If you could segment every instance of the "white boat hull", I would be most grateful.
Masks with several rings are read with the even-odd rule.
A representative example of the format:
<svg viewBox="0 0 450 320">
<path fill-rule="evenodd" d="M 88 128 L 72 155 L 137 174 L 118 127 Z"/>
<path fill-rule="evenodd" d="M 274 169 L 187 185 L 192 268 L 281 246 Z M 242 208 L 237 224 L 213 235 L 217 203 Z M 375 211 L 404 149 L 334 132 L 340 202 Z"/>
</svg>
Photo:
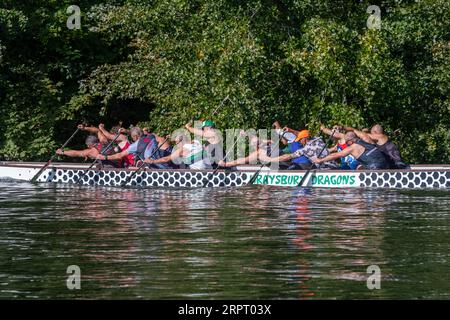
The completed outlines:
<svg viewBox="0 0 450 320">
<path fill-rule="evenodd" d="M 322 171 L 311 171 L 302 185 L 312 187 L 335 188 L 394 188 L 415 189 L 419 188 L 444 189 L 450 189 L 450 166 L 415 166 L 410 170 L 349 171 L 334 171 L 330 170 Z M 156 187 L 192 188 L 199 187 L 237 187 L 247 185 L 256 171 L 257 167 L 244 166 L 235 171 L 228 171 L 220 170 L 214 173 L 210 170 L 143 170 L 137 174 L 128 182 L 127 186 L 141 187 L 145 188 Z M 92 169 L 79 181 L 79 185 L 92 185 L 118 187 L 123 186 L 129 176 L 133 174 L 136 169 Z M 45 170 L 36 182 L 75 184 L 88 167 L 82 164 L 55 164 Z M 253 184 L 264 185 L 294 187 L 302 180 L 305 171 L 274 171 L 266 169 L 260 171 Z M 44 164 L 38 163 L 26 163 L 4 162 L 0 164 L 0 179 L 8 179 L 30 181 Z"/>
</svg>

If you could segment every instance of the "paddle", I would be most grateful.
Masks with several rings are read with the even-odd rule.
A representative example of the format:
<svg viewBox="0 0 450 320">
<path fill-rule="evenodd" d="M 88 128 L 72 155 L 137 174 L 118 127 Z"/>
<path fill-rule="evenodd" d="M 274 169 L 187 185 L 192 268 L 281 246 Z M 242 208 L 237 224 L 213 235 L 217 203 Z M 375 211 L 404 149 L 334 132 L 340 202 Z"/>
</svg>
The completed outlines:
<svg viewBox="0 0 450 320">
<path fill-rule="evenodd" d="M 121 135 L 121 131 L 119 129 L 119 131 L 114 138 L 100 153 L 102 155 L 108 151 L 119 137 Z M 94 161 L 84 172 L 75 182 L 77 184 L 88 172 L 93 166 L 97 163 L 98 159 L 95 159 Z"/>
<path fill-rule="evenodd" d="M 255 173 L 249 181 L 248 185 L 249 184 L 253 184 L 259 174 L 259 173 L 265 165 L 266 164 L 262 164 L 261 166 Z M 283 139 L 285 132 L 284 130 L 276 144 L 276 148 L 278 146 L 280 142 Z M 275 148 L 271 148 L 270 153 L 269 151 L 268 157 L 270 157 L 272 152 Z"/>
<path fill-rule="evenodd" d="M 230 153 L 231 152 L 235 149 L 234 148 L 239 140 L 241 136 L 241 133 L 237 138 L 236 140 L 229 151 L 226 153 L 223 159 L 224 163 Z M 212 173 L 208 175 L 206 186 L 203 182 L 202 188 L 203 187 L 208 187 L 210 181 L 209 177 L 213 176 L 217 173 L 220 168 L 219 165 Z"/>
<path fill-rule="evenodd" d="M 45 165 L 35 174 L 31 180 L 31 182 L 36 182 L 37 180 L 44 171 L 54 160 L 58 155 L 55 153 Z M 60 149 L 64 149 L 70 142 L 80 130 L 80 128 L 77 128 L 76 130 L 68 140 L 64 143 Z"/>
<path fill-rule="evenodd" d="M 299 187 L 303 187 L 303 184 L 313 167 L 317 166 L 314 163 L 306 172 L 300 181 L 297 186 Z M 318 155 L 317 158 L 320 158 L 321 155 L 329 143 L 332 139 L 336 130 L 337 129 L 334 129 L 330 137 L 327 141 L 322 149 Z"/>
<path fill-rule="evenodd" d="M 143 162 L 134 173 L 127 178 L 124 183 L 121 184 L 121 187 L 123 187 L 127 185 L 132 179 L 133 177 L 137 175 L 137 174 L 141 169 L 145 167 L 146 163 L 144 160 Z M 171 136 L 167 136 L 165 140 L 156 148 L 150 156 L 149 158 L 151 158 L 155 155 L 157 151 L 159 151 L 162 146 L 167 142 L 170 137 Z"/>
</svg>

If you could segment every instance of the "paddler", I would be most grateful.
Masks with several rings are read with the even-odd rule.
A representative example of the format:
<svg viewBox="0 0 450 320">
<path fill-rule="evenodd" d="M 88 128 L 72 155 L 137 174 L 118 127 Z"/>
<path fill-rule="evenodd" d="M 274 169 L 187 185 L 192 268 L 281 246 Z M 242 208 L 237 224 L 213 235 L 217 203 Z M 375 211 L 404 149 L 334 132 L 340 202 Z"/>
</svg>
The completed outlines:
<svg viewBox="0 0 450 320">
<path fill-rule="evenodd" d="M 303 147 L 290 154 L 286 154 L 276 157 L 271 158 L 272 163 L 273 162 L 287 161 L 303 156 L 305 156 L 310 162 L 321 154 L 321 156 L 327 156 L 330 152 L 325 148 L 324 150 L 325 142 L 319 137 L 311 137 L 308 130 L 303 130 L 299 131 L 286 127 L 284 129 L 285 132 L 290 132 L 294 133 L 297 137 L 295 141 L 300 142 Z M 323 163 L 323 167 L 328 168 L 338 168 L 338 164 L 333 161 L 328 161 Z M 305 167 L 301 169 L 310 169 L 312 166 Z"/>
<path fill-rule="evenodd" d="M 339 152 L 343 150 L 349 146 L 353 142 L 346 142 L 345 137 L 345 133 L 341 132 L 342 128 L 338 126 L 334 126 L 332 130 L 328 128 L 321 124 L 320 129 L 324 134 L 331 136 L 336 143 L 336 145 L 328 149 L 329 153 Z M 356 170 L 359 164 L 357 160 L 350 154 L 340 159 L 341 163 L 340 169 L 345 170 Z"/>
<path fill-rule="evenodd" d="M 108 149 L 110 150 L 105 150 L 107 144 L 102 144 L 99 140 L 97 136 L 93 135 L 90 135 L 86 138 L 85 143 L 88 149 L 80 150 L 67 150 L 67 151 L 60 149 L 56 150 L 56 154 L 60 155 L 64 155 L 70 157 L 76 157 L 96 159 L 100 157 L 102 152 L 108 154 L 101 159 L 100 159 L 103 166 L 120 168 L 121 166 L 120 162 L 109 159 L 107 155 L 113 153 L 112 147 Z"/>
<path fill-rule="evenodd" d="M 249 139 L 250 145 L 251 150 L 255 151 L 250 152 L 248 156 L 236 159 L 236 160 L 226 162 L 222 161 L 218 162 L 219 167 L 234 167 L 239 165 L 248 164 L 254 164 L 258 162 L 271 162 L 271 157 L 270 159 L 272 141 L 268 140 L 259 139 L 256 135 L 251 135 Z"/>
<path fill-rule="evenodd" d="M 313 159 L 314 163 L 319 164 L 329 161 L 344 157 L 348 155 L 352 155 L 359 163 L 362 169 L 372 170 L 387 169 L 389 168 L 389 164 L 385 156 L 378 148 L 376 144 L 372 144 L 364 141 L 358 138 L 354 132 L 350 131 L 345 134 L 345 141 L 349 146 L 339 152 L 334 153 L 324 157 L 320 158 Z"/>
<path fill-rule="evenodd" d="M 280 125 L 278 121 L 275 121 L 272 126 L 275 130 L 278 135 L 280 136 L 282 144 L 287 145 L 287 148 L 282 150 L 283 154 L 291 154 L 304 147 L 301 142 L 297 141 L 297 135 L 291 131 L 290 132 L 288 126 L 283 130 Z M 310 160 L 306 156 L 302 155 L 302 156 L 290 159 L 290 161 L 288 161 L 287 170 L 295 170 L 297 169 L 302 170 L 306 170 L 310 168 L 312 164 Z M 280 163 L 280 168 L 283 168 L 283 162 Z"/>
<path fill-rule="evenodd" d="M 187 133 L 179 133 L 174 135 L 172 141 L 176 143 L 171 154 L 157 159 L 146 158 L 145 162 L 150 165 L 161 165 L 169 163 L 173 163 L 183 169 L 188 167 L 189 169 L 196 170 L 212 169 L 213 168 L 209 157 L 207 157 L 206 153 L 201 143 L 197 140 L 190 141 Z"/>
<path fill-rule="evenodd" d="M 163 157 L 171 153 L 171 145 L 165 138 L 158 136 L 154 133 L 144 134 L 143 130 L 138 127 L 133 127 L 130 131 L 130 135 L 133 142 L 128 148 L 114 155 L 105 157 L 99 154 L 98 159 L 103 160 L 107 159 L 112 160 L 119 160 L 131 154 L 134 156 L 135 161 L 134 165 L 136 166 L 139 165 L 139 161 L 142 161 L 153 155 L 154 158 L 158 158 Z M 162 164 L 155 167 L 157 168 L 164 169 L 171 168 L 170 162 L 167 164 Z M 159 148 L 157 152 L 154 155 L 154 151 Z"/>
<path fill-rule="evenodd" d="M 223 153 L 222 136 L 220 132 L 216 127 L 215 121 L 210 120 L 206 120 L 202 122 L 201 129 L 193 127 L 190 122 L 184 126 L 188 131 L 196 136 L 201 138 L 204 142 L 204 148 L 206 155 L 210 160 L 211 164 L 215 167 L 217 162 L 223 158 Z"/>
<path fill-rule="evenodd" d="M 377 145 L 379 150 L 386 156 L 389 164 L 389 169 L 407 169 L 410 167 L 403 160 L 401 156 L 400 152 L 398 148 L 389 138 L 384 132 L 383 127 L 379 124 L 375 124 L 370 130 L 370 132 L 361 131 L 351 127 L 342 127 L 346 131 L 352 131 L 360 138 L 364 141 L 369 143 L 373 143 Z"/>
</svg>

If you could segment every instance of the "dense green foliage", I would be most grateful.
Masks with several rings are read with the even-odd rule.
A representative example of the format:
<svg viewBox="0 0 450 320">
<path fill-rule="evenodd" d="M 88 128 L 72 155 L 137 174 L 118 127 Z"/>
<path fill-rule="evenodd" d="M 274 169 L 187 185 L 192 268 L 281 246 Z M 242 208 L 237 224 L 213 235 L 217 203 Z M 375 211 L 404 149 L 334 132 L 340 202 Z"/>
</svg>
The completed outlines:
<svg viewBox="0 0 450 320">
<path fill-rule="evenodd" d="M 388 133 L 400 129 L 394 139 L 400 146 L 406 159 L 412 163 L 449 162 L 450 150 L 449 68 L 450 60 L 450 6 L 447 0 L 402 1 L 286 0 L 148 0 L 128 0 L 106 1 L 80 0 L 75 2 L 82 9 L 81 30 L 66 28 L 68 0 L 39 0 L 27 1 L 3 0 L 0 6 L 0 145 L 0 157 L 10 159 L 41 159 L 47 157 L 55 146 L 65 140 L 80 121 L 111 124 L 123 119 L 125 124 L 139 121 L 159 133 L 169 133 L 193 117 L 206 118 L 224 100 L 221 110 L 213 117 L 222 128 L 239 127 L 268 128 L 275 119 L 294 128 L 307 127 L 317 132 L 319 122 L 367 127 L 377 122 L 383 124 Z M 381 11 L 381 30 L 369 30 L 366 25 L 369 14 L 365 11 L 370 4 L 380 5 Z"/>
</svg>

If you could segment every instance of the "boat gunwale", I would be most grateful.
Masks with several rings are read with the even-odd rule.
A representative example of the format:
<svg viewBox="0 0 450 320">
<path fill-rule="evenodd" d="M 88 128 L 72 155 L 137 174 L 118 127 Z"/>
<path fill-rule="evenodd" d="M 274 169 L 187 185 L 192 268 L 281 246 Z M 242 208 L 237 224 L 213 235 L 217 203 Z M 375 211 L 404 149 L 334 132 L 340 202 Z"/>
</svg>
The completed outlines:
<svg viewBox="0 0 450 320">
<path fill-rule="evenodd" d="M 445 172 L 450 171 L 450 165 L 412 165 L 416 168 L 408 169 L 389 169 L 367 170 L 334 170 L 332 169 L 328 170 L 312 169 L 311 172 L 318 173 L 316 172 L 325 173 L 355 173 L 388 172 Z M 142 172 L 199 172 L 214 173 L 212 172 L 221 173 L 234 173 L 241 172 L 245 173 L 258 171 L 258 169 L 252 168 L 247 169 L 242 166 L 239 166 L 242 168 L 233 170 L 221 169 L 216 170 L 212 169 L 207 170 L 181 169 L 167 169 L 145 168 L 141 169 Z M 73 166 L 75 163 L 55 163 L 47 167 L 47 169 L 78 170 L 86 170 L 88 169 L 87 164 L 80 163 L 78 166 Z M 40 165 L 33 165 L 29 162 L 23 162 L 23 165 L 19 162 L 0 162 L 0 167 L 22 168 L 29 169 L 40 169 L 45 163 L 35 163 Z M 94 167 L 88 170 L 90 171 L 107 171 L 130 172 L 134 172 L 138 170 L 138 167 L 126 168 L 109 168 L 99 169 Z M 268 168 L 260 170 L 260 174 L 265 173 L 303 173 L 308 170 L 272 170 Z M 423 169 L 418 166 L 423 166 Z M 436 169 L 431 167 L 436 166 Z"/>
</svg>

